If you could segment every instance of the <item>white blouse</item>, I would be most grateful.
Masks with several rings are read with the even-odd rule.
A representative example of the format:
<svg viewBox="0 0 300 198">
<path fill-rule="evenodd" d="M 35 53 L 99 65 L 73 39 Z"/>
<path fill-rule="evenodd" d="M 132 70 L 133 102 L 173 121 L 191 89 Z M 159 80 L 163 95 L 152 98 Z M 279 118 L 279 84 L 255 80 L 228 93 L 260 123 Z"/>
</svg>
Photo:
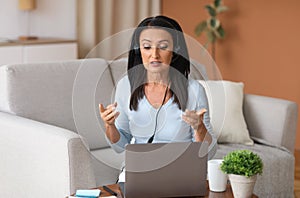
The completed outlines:
<svg viewBox="0 0 300 198">
<path fill-rule="evenodd" d="M 176 103 L 173 103 L 174 98 L 172 96 L 162 107 L 158 114 L 157 113 L 158 109 L 154 108 L 149 102 L 145 96 L 139 101 L 137 112 L 129 109 L 129 105 L 131 93 L 130 84 L 128 76 L 124 76 L 118 83 L 116 89 L 115 100 L 118 104 L 116 110 L 120 112 L 120 114 L 116 120 L 115 124 L 120 134 L 120 140 L 113 144 L 107 139 L 108 142 L 116 152 L 120 152 L 124 151 L 126 145 L 130 143 L 134 143 L 138 144 L 143 143 L 147 143 L 149 138 L 154 134 L 155 125 L 157 124 L 154 137 L 153 143 L 180 142 L 185 142 L 194 141 L 194 132 L 191 126 L 181 119 L 184 112 L 179 109 Z M 208 159 L 211 159 L 216 152 L 217 142 L 210 123 L 209 110 L 208 103 L 205 90 L 200 83 L 192 79 L 188 79 L 188 95 L 187 110 L 199 110 L 203 108 L 207 109 L 207 111 L 204 115 L 203 121 L 212 138 L 212 142 L 209 147 Z M 157 123 L 156 122 L 156 115 L 157 119 Z"/>
</svg>

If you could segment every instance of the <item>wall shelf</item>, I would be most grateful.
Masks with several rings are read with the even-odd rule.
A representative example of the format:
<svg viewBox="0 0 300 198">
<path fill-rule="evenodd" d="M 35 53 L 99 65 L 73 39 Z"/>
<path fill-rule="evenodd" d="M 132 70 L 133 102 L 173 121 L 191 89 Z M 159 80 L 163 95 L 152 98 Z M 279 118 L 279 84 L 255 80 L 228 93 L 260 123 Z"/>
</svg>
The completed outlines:
<svg viewBox="0 0 300 198">
<path fill-rule="evenodd" d="M 39 38 L 41 39 L 24 41 L 16 40 L 11 40 L 8 42 L 4 42 L 0 43 L 0 65 L 8 64 L 25 63 L 42 62 L 49 61 L 70 60 L 78 58 L 78 50 L 77 41 L 73 40 L 54 38 Z"/>
</svg>

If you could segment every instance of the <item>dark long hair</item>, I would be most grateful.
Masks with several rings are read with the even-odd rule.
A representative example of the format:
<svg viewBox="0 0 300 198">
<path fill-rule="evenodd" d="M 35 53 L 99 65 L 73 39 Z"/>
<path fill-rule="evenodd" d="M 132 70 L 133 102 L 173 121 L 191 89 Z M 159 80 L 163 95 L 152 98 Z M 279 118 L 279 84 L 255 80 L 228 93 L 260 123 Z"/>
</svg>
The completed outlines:
<svg viewBox="0 0 300 198">
<path fill-rule="evenodd" d="M 174 97 L 174 101 L 183 112 L 186 108 L 188 96 L 188 77 L 190 70 L 190 64 L 188 52 L 182 29 L 178 23 L 174 20 L 168 17 L 164 16 L 148 17 L 142 21 L 135 30 L 132 37 L 128 60 L 128 65 L 127 69 L 131 88 L 131 95 L 130 102 L 129 106 L 130 110 L 137 110 L 139 100 L 143 98 L 145 94 L 144 90 L 144 86 L 146 82 L 147 76 L 146 77 L 147 72 L 143 65 L 140 49 L 140 44 L 139 39 L 142 31 L 148 28 L 159 28 L 164 30 L 170 33 L 172 37 L 174 45 L 173 50 L 173 54 L 172 59 L 170 64 L 169 77 L 171 82 L 171 86 L 170 88 L 171 92 Z"/>
</svg>

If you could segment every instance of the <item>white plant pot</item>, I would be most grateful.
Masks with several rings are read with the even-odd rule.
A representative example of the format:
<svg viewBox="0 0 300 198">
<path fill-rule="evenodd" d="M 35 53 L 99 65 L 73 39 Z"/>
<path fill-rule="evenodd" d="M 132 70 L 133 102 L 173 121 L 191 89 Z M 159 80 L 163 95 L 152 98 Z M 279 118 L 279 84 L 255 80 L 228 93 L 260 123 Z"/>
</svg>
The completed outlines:
<svg viewBox="0 0 300 198">
<path fill-rule="evenodd" d="M 230 181 L 232 190 L 233 192 L 234 198 L 251 198 L 253 193 L 254 187 L 257 177 L 257 175 L 250 177 L 249 178 L 244 176 L 232 174 L 229 174 L 228 176 Z"/>
</svg>

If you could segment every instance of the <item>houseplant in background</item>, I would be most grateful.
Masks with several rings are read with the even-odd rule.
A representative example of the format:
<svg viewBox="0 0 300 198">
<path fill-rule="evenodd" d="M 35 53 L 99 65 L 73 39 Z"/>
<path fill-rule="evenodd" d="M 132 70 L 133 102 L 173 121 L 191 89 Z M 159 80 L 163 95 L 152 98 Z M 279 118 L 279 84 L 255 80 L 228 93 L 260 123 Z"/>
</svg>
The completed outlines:
<svg viewBox="0 0 300 198">
<path fill-rule="evenodd" d="M 197 25 L 194 31 L 197 36 L 199 36 L 204 32 L 206 32 L 207 40 L 208 40 L 206 44 L 205 43 L 206 48 L 209 43 L 213 44 L 212 45 L 212 52 L 211 52 L 213 60 L 215 61 L 215 42 L 219 39 L 223 39 L 225 36 L 225 31 L 222 26 L 220 20 L 217 18 L 219 14 L 228 10 L 228 8 L 222 4 L 222 0 L 214 0 L 214 2 L 213 3 L 209 5 L 205 5 L 205 9 L 207 10 L 209 14 L 209 18 L 208 19 L 201 22 Z"/>
<path fill-rule="evenodd" d="M 256 154 L 251 151 L 247 150 L 237 150 L 229 153 L 223 158 L 223 161 L 220 167 L 222 171 L 228 175 L 231 185 L 233 193 L 235 198 L 243 198 L 252 197 L 252 195 L 257 176 L 257 174 L 262 174 L 263 168 L 263 163 L 260 157 Z"/>
</svg>

